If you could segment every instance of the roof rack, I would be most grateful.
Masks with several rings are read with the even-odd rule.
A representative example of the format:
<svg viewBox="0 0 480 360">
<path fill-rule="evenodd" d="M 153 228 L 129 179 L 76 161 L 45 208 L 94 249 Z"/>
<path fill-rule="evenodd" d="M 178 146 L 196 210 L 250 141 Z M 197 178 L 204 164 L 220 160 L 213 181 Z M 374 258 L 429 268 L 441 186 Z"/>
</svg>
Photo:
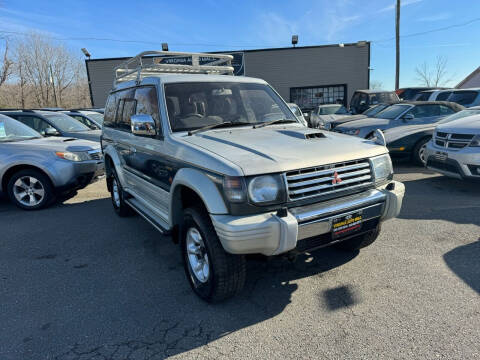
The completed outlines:
<svg viewBox="0 0 480 360">
<path fill-rule="evenodd" d="M 196 53 L 161 51 L 144 51 L 115 67 L 115 75 L 114 86 L 121 82 L 133 80 L 139 82 L 142 78 L 160 73 L 208 74 L 223 75 L 221 74 L 232 75 L 234 70 L 231 64 L 233 56 L 224 54 Z M 148 59 L 147 63 L 143 62 Z"/>
</svg>

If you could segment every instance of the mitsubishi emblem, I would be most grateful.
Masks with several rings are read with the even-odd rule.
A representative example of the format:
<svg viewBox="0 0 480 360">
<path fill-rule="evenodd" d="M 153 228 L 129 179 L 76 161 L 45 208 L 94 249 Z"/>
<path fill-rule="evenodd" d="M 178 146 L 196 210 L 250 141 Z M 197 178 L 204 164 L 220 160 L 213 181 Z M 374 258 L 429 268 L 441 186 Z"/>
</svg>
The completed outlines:
<svg viewBox="0 0 480 360">
<path fill-rule="evenodd" d="M 333 175 L 332 185 L 333 183 L 333 185 L 338 184 L 341 182 L 342 182 L 342 180 L 339 176 L 337 172 L 335 171 Z"/>
</svg>

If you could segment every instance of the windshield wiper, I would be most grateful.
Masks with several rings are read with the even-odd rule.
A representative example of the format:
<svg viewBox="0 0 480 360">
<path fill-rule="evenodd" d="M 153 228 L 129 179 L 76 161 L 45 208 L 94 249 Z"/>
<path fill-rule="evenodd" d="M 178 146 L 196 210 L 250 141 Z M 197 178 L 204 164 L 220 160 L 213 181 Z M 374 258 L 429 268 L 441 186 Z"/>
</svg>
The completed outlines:
<svg viewBox="0 0 480 360">
<path fill-rule="evenodd" d="M 277 119 L 275 120 L 274 120 L 266 122 L 259 124 L 253 126 L 253 128 L 261 128 L 270 125 L 278 123 L 294 123 L 298 121 L 294 120 L 282 119 Z"/>
<path fill-rule="evenodd" d="M 222 122 L 224 123 L 212 124 L 193 130 L 189 131 L 188 134 L 190 136 L 194 134 L 212 129 L 217 128 L 225 127 L 242 126 L 247 125 L 251 125 L 251 123 L 247 122 Z"/>
</svg>

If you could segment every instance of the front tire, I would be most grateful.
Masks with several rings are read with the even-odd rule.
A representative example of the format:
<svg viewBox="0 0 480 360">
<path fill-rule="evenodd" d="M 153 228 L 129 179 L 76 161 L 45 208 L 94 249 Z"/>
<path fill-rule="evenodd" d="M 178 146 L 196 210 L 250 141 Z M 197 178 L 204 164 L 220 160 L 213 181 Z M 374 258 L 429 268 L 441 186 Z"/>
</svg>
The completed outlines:
<svg viewBox="0 0 480 360">
<path fill-rule="evenodd" d="M 116 172 L 113 169 L 111 175 L 107 181 L 110 181 L 108 188 L 111 189 L 111 198 L 113 207 L 116 213 L 121 217 L 125 217 L 132 216 L 134 213 L 133 209 L 125 202 L 125 194 L 123 189 L 118 179 Z"/>
<path fill-rule="evenodd" d="M 184 215 L 183 224 L 181 228 L 181 248 L 185 272 L 189 282 L 194 292 L 202 299 L 208 302 L 219 302 L 234 296 L 242 290 L 245 282 L 246 272 L 246 264 L 245 257 L 241 255 L 235 255 L 227 253 L 223 248 L 206 211 L 197 207 L 184 209 Z"/>
<path fill-rule="evenodd" d="M 35 210 L 43 208 L 49 205 L 54 199 L 54 189 L 49 178 L 46 175 L 39 171 L 34 169 L 25 169 L 14 174 L 10 179 L 7 185 L 7 191 L 12 202 L 18 207 L 25 210 Z"/>
<path fill-rule="evenodd" d="M 377 238 L 380 233 L 381 229 L 380 223 L 375 229 L 365 234 L 350 238 L 350 239 L 335 244 L 336 248 L 347 251 L 356 251 L 360 249 L 368 246 L 372 244 Z"/>
<path fill-rule="evenodd" d="M 425 138 L 421 140 L 415 145 L 415 146 L 413 154 L 413 159 L 416 164 L 425 167 L 426 165 L 426 160 L 425 156 L 426 146 L 427 144 L 430 140 L 430 138 Z"/>
</svg>

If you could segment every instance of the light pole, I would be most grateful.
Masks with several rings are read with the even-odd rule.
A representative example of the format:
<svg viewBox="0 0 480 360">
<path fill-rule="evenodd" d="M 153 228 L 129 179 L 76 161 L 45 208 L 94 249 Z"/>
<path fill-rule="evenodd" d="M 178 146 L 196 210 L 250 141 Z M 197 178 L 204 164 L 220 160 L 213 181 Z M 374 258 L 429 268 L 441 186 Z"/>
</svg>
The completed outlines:
<svg viewBox="0 0 480 360">
<path fill-rule="evenodd" d="M 399 90 L 399 83 L 400 61 L 400 37 L 399 33 L 400 29 L 400 0 L 397 0 L 396 5 L 396 24 L 395 22 L 396 30 L 396 65 L 395 86 L 395 90 Z"/>
</svg>

